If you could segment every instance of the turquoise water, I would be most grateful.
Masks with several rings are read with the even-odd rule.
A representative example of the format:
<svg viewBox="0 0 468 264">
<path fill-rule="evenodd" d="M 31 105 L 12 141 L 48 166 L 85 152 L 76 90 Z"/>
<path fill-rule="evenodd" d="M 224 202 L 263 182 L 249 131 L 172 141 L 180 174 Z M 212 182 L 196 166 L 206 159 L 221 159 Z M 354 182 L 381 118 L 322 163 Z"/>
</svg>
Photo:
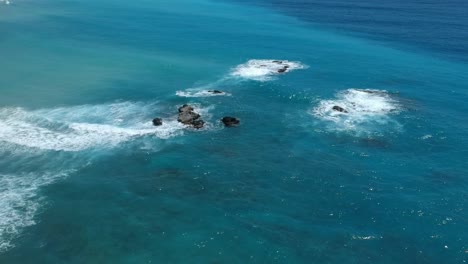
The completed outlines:
<svg viewBox="0 0 468 264">
<path fill-rule="evenodd" d="M 177 0 L 166 3 L 147 1 L 17 1 L 0 5 L 0 263 L 406 263 L 466 263 L 468 247 L 467 210 L 468 125 L 466 113 L 468 66 L 462 62 L 433 55 L 431 49 L 402 49 L 397 45 L 332 32 L 277 10 L 231 2 Z M 194 105 L 208 125 L 202 130 L 187 129 L 175 121 L 178 106 L 187 103 Z M 218 120 L 227 114 L 241 118 L 241 126 L 229 129 Z M 285 60 L 292 66 L 286 74 L 278 74 L 272 60 Z M 220 89 L 228 94 L 220 96 L 206 96 L 207 89 Z M 150 121 L 155 117 L 163 118 L 163 127 L 153 127 Z M 335 104 L 347 108 L 346 114 L 330 110 Z"/>
</svg>

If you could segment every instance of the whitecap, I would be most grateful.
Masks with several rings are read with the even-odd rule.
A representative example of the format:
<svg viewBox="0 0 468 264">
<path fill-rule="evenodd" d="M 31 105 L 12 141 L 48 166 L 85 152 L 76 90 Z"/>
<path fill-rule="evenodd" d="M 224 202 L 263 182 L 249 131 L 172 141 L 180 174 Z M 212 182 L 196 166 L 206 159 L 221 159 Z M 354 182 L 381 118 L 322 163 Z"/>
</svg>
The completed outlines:
<svg viewBox="0 0 468 264">
<path fill-rule="evenodd" d="M 429 134 L 425 135 L 419 138 L 422 140 L 426 140 L 432 138 L 433 136 Z"/>
<path fill-rule="evenodd" d="M 375 240 L 382 239 L 382 237 L 380 236 L 374 236 L 370 235 L 368 236 L 364 236 L 352 235 L 352 239 L 355 240 Z"/>
<path fill-rule="evenodd" d="M 243 64 L 237 66 L 231 71 L 230 76 L 235 77 L 252 80 L 261 81 L 266 81 L 270 80 L 275 76 L 287 73 L 295 70 L 308 68 L 308 67 L 300 62 L 284 60 L 260 60 L 254 59 L 247 62 Z"/>
<path fill-rule="evenodd" d="M 316 107 L 312 109 L 312 114 L 316 117 L 322 120 L 330 123 L 333 130 L 343 130 L 366 133 L 380 130 L 382 125 L 392 124 L 397 127 L 401 126 L 389 116 L 400 112 L 401 108 L 398 102 L 394 99 L 384 90 L 360 89 L 348 89 L 337 94 L 335 99 L 329 100 L 321 100 Z M 333 108 L 337 106 L 342 110 L 338 111 Z"/>
<path fill-rule="evenodd" d="M 57 180 L 66 176 L 70 172 L 63 172 L 65 173 L 37 175 L 39 174 L 7 175 L 0 174 L 0 252 L 4 252 L 14 247 L 12 240 L 16 238 L 24 228 L 35 224 L 35 216 L 37 212 L 43 204 L 43 198 L 39 193 L 41 187 L 51 184 Z"/>
<path fill-rule="evenodd" d="M 212 92 L 218 90 L 204 90 L 192 89 L 188 89 L 184 91 L 177 91 L 176 94 L 177 96 L 182 97 L 194 98 L 199 97 L 205 97 L 224 96 L 231 96 L 231 94 L 224 92 L 221 91 L 217 92 Z"/>
</svg>

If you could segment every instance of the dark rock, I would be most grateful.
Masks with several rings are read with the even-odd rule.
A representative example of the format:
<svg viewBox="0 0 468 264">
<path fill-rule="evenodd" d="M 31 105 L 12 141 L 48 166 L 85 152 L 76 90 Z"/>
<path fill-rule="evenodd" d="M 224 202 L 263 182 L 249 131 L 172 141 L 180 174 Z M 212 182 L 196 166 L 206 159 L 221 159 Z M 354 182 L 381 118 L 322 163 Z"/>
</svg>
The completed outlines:
<svg viewBox="0 0 468 264">
<path fill-rule="evenodd" d="M 183 106 L 178 109 L 179 113 L 186 112 L 191 112 L 195 109 L 192 106 L 185 104 Z"/>
<path fill-rule="evenodd" d="M 287 69 L 285 66 L 284 68 L 278 69 L 277 72 L 279 73 L 283 73 L 287 71 Z"/>
<path fill-rule="evenodd" d="M 152 121 L 153 125 L 156 126 L 161 126 L 163 123 L 161 118 L 154 118 Z"/>
<path fill-rule="evenodd" d="M 226 127 L 231 127 L 236 126 L 240 124 L 240 120 L 234 117 L 232 117 L 226 116 L 228 117 L 224 117 L 223 116 L 222 121 Z"/>
<path fill-rule="evenodd" d="M 199 119 L 200 120 L 196 120 L 192 121 L 191 125 L 195 128 L 198 129 L 203 128 L 203 127 L 205 123 L 203 120 Z"/>
<path fill-rule="evenodd" d="M 223 94 L 224 92 L 217 90 L 208 90 L 208 92 L 215 94 Z"/>
<path fill-rule="evenodd" d="M 186 125 L 190 125 L 195 128 L 199 129 L 203 127 L 205 123 L 203 120 L 199 119 L 200 115 L 192 110 L 194 110 L 193 106 L 187 105 L 186 104 L 179 108 L 178 122 L 180 122 Z"/>
<path fill-rule="evenodd" d="M 274 60 L 271 62 L 275 63 L 282 64 L 283 62 L 279 60 Z"/>
<path fill-rule="evenodd" d="M 332 110 L 344 113 L 348 113 L 348 111 L 347 111 L 343 108 L 339 106 L 333 106 Z"/>
</svg>

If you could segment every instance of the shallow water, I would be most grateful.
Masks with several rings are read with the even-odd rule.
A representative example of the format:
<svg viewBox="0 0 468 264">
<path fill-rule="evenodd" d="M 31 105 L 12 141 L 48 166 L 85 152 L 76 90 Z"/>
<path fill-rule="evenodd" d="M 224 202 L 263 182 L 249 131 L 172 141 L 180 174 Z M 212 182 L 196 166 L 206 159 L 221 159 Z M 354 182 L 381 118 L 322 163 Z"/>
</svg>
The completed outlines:
<svg viewBox="0 0 468 264">
<path fill-rule="evenodd" d="M 169 3 L 109 1 L 17 1 L 7 5 L 0 3 L 0 195 L 0 263 L 246 263 L 465 263 L 467 254 L 467 147 L 466 91 L 468 66 L 436 51 L 415 45 L 408 49 L 395 43 L 356 38 L 326 30 L 299 17 L 288 17 L 274 9 L 230 2 L 174 0 Z M 186 128 L 176 122 L 178 105 L 193 104 L 208 124 L 200 130 Z M 242 125 L 231 129 L 224 128 L 219 120 L 226 115 L 238 117 Z M 164 126 L 154 128 L 150 121 L 155 117 L 163 118 Z M 280 67 L 273 60 L 289 63 L 287 71 L 278 74 Z M 330 109 L 338 104 L 348 112 L 340 113 Z M 208 91 L 217 89 L 226 93 L 214 96 Z"/>
</svg>

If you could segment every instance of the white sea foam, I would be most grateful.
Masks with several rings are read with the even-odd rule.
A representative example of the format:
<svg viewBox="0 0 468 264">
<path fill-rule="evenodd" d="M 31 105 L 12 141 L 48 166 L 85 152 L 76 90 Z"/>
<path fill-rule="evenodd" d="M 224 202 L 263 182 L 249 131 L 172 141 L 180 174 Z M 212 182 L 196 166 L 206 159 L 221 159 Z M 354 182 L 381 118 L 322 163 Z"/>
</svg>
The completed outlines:
<svg viewBox="0 0 468 264">
<path fill-rule="evenodd" d="M 43 199 L 39 194 L 39 189 L 43 186 L 50 184 L 59 179 L 66 176 L 68 173 L 61 173 L 57 174 L 51 174 L 39 175 L 35 174 L 15 175 L 4 175 L 0 174 L 0 253 L 5 251 L 13 247 L 12 240 L 18 236 L 22 229 L 35 224 L 34 218 L 36 213 L 40 208 L 43 203 Z"/>
<path fill-rule="evenodd" d="M 22 108 L 6 108 L 0 109 L 0 141 L 28 147 L 49 150 L 76 151 L 98 147 L 102 148 L 115 146 L 123 142 L 144 136 L 153 136 L 164 139 L 183 133 L 184 126 L 173 119 L 163 120 L 163 126 L 154 127 L 151 122 L 151 118 L 148 114 L 154 113 L 156 108 L 155 104 L 132 103 L 131 102 L 97 105 L 88 105 L 28 111 Z"/>
<path fill-rule="evenodd" d="M 420 138 L 420 139 L 425 140 L 432 138 L 433 136 L 429 134 L 428 134 L 426 135 L 425 135 L 421 137 Z"/>
<path fill-rule="evenodd" d="M 371 235 L 367 236 L 363 236 L 353 235 L 352 238 L 354 240 L 375 240 L 382 239 L 382 237 L 380 236 L 373 236 Z"/>
<path fill-rule="evenodd" d="M 243 64 L 239 65 L 232 70 L 230 75 L 233 77 L 239 77 L 241 78 L 259 81 L 266 81 L 270 80 L 275 76 L 287 73 L 295 70 L 308 68 L 308 67 L 300 62 L 282 60 L 250 60 Z M 280 73 L 281 70 L 284 70 L 284 72 Z"/>
<path fill-rule="evenodd" d="M 231 94 L 224 92 L 219 93 L 215 93 L 211 92 L 214 90 L 204 90 L 192 89 L 188 89 L 184 91 L 177 91 L 176 94 L 177 96 L 184 97 L 190 97 L 188 98 L 197 97 L 204 97 L 223 96 L 231 96 Z"/>
<path fill-rule="evenodd" d="M 393 125 L 400 126 L 397 122 L 391 119 L 390 115 L 399 112 L 401 108 L 398 102 L 389 95 L 386 91 L 376 90 L 348 89 L 337 94 L 336 99 L 330 100 L 323 100 L 312 110 L 312 114 L 318 118 L 332 123 L 335 130 L 348 130 L 358 132 L 370 132 L 371 127 L 377 128 L 381 125 L 392 123 Z M 346 112 L 337 111 L 332 108 L 338 106 L 344 109 Z"/>
<path fill-rule="evenodd" d="M 0 4 L 4 4 L 8 5 L 11 4 L 11 1 L 7 0 L 0 0 Z"/>
</svg>

